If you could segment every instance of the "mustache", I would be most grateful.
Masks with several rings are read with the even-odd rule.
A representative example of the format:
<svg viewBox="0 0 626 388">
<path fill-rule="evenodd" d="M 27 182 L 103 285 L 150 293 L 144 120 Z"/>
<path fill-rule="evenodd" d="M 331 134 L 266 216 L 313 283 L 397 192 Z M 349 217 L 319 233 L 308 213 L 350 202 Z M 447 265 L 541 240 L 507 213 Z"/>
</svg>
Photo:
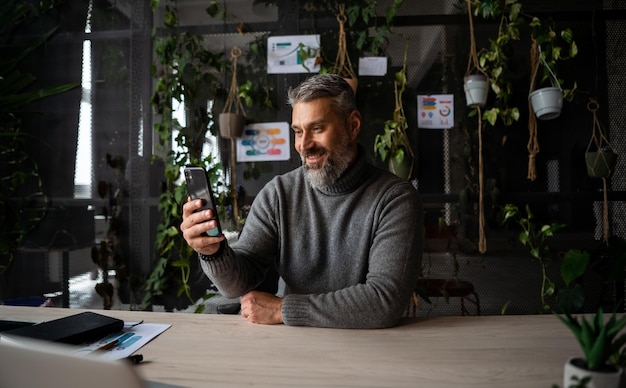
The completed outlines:
<svg viewBox="0 0 626 388">
<path fill-rule="evenodd" d="M 321 147 L 315 147 L 305 151 L 302 153 L 302 157 L 314 156 L 319 155 L 323 155 L 327 153 L 327 151 L 325 148 Z"/>
</svg>

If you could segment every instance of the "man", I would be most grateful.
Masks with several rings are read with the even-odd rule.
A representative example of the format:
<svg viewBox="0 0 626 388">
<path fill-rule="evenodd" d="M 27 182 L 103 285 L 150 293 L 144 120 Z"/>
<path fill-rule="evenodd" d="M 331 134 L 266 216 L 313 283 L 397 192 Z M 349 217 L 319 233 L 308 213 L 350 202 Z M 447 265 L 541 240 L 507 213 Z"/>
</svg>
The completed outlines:
<svg viewBox="0 0 626 388">
<path fill-rule="evenodd" d="M 264 324 L 279 324 L 345 328 L 381 328 L 394 326 L 403 315 L 419 273 L 421 262 L 423 219 L 419 196 L 411 184 L 367 163 L 365 151 L 356 144 L 362 117 L 356 107 L 354 92 L 340 76 L 326 74 L 311 77 L 289 92 L 289 101 L 293 109 L 291 126 L 295 136 L 295 147 L 303 162 L 300 168 L 272 179 L 255 198 L 238 241 L 231 248 L 222 237 L 209 237 L 203 233 L 216 226 L 209 211 L 194 213 L 201 205 L 200 201 L 191 201 L 184 204 L 181 229 L 188 244 L 199 253 L 202 268 L 225 297 L 241 297 L 241 315 L 249 321 Z M 269 268 L 274 266 L 285 283 L 285 297 L 253 290 L 260 284 Z"/>
</svg>

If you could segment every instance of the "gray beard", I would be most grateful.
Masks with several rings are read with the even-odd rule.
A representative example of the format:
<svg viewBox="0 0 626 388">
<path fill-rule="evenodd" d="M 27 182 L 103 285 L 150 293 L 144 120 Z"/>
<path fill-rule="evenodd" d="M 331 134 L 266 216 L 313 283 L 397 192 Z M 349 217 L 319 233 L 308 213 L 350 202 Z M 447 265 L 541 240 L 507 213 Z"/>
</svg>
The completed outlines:
<svg viewBox="0 0 626 388">
<path fill-rule="evenodd" d="M 305 159 L 305 155 L 302 156 L 303 166 L 305 171 L 305 175 L 311 187 L 316 188 L 321 188 L 329 186 L 335 183 L 340 176 L 347 170 L 351 161 L 353 160 L 355 153 L 349 145 L 344 142 L 338 148 L 333 155 L 328 157 L 324 165 L 321 169 L 313 169 L 306 164 Z"/>
</svg>

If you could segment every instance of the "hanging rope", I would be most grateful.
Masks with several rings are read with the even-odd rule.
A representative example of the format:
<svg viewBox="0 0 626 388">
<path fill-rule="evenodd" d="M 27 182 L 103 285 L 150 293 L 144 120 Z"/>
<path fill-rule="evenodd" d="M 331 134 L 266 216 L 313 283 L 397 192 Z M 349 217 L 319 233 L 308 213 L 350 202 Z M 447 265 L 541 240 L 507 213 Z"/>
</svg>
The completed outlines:
<svg viewBox="0 0 626 388">
<path fill-rule="evenodd" d="M 231 57 L 233 73 L 229 90 L 223 113 L 235 113 L 245 115 L 245 110 L 243 104 L 238 96 L 237 63 L 242 54 L 242 50 L 239 47 L 235 46 L 231 49 Z M 238 198 L 237 185 L 236 162 L 236 140 L 234 134 L 230 132 L 230 166 L 231 188 L 232 193 L 231 196 L 233 207 L 233 216 L 235 223 L 236 231 L 240 229 Z M 232 128 L 228 130 L 232 131 Z"/>
<path fill-rule="evenodd" d="M 487 250 L 485 231 L 484 202 L 484 179 L 483 152 L 482 129 L 482 114 L 480 106 L 477 107 L 478 115 L 478 133 L 479 147 L 478 151 L 479 165 L 479 236 L 478 248 L 480 253 L 485 253 Z"/>
<path fill-rule="evenodd" d="M 465 75 L 468 75 L 475 69 L 483 72 L 479 65 L 478 55 L 477 50 L 475 39 L 475 31 L 473 21 L 471 4 L 471 0 L 466 0 L 470 31 L 470 46 L 468 62 Z"/>
<path fill-rule="evenodd" d="M 238 90 L 239 90 L 237 78 L 237 63 L 239 58 L 242 54 L 242 50 L 238 47 L 234 46 L 231 50 L 232 73 L 231 82 L 226 102 L 222 113 L 235 113 L 245 115 L 245 110 L 242 102 L 238 97 Z"/>
<path fill-rule="evenodd" d="M 482 127 L 482 111 L 480 106 L 477 106 L 478 130 L 478 174 L 479 184 L 478 224 L 479 232 L 478 249 L 481 254 L 486 253 L 487 249 L 485 230 L 484 201 L 484 171 L 483 150 Z M 467 67 L 465 75 L 470 75 L 472 71 L 477 70 L 488 78 L 484 71 L 480 68 L 475 39 L 475 33 L 472 14 L 471 1 L 466 0 L 470 31 L 470 47 Z"/>
<path fill-rule="evenodd" d="M 344 26 L 347 19 L 345 12 L 345 4 L 339 4 L 339 12 L 337 15 L 337 20 L 339 24 L 338 50 L 337 55 L 333 69 L 333 73 L 340 75 L 346 78 L 356 79 L 357 77 L 353 69 L 351 61 L 347 52 L 346 34 Z"/>
<path fill-rule="evenodd" d="M 601 125 L 597 117 L 597 112 L 599 105 L 595 99 L 590 98 L 586 108 L 593 114 L 592 134 L 586 150 L 587 153 L 591 152 L 594 146 L 598 156 L 591 165 L 589 160 L 586 161 L 588 171 L 592 172 L 593 176 L 597 176 L 601 177 L 603 185 L 603 241 L 608 243 L 609 231 L 610 233 L 607 187 L 606 178 L 612 174 L 612 164 L 607 159 L 606 152 L 614 152 L 613 149 L 605 135 Z"/>
<path fill-rule="evenodd" d="M 528 124 L 529 134 L 529 140 L 527 144 L 527 148 L 529 153 L 528 170 L 527 180 L 535 181 L 537 177 L 536 166 L 536 156 L 540 151 L 537 134 L 537 121 L 536 117 L 533 113 L 532 105 L 529 98 L 528 102 L 529 114 Z M 530 83 L 530 91 L 534 90 L 535 86 L 535 83 L 539 61 L 540 50 L 538 46 L 537 42 L 534 38 L 531 43 L 530 56 L 530 65 L 534 70 L 531 76 Z"/>
</svg>

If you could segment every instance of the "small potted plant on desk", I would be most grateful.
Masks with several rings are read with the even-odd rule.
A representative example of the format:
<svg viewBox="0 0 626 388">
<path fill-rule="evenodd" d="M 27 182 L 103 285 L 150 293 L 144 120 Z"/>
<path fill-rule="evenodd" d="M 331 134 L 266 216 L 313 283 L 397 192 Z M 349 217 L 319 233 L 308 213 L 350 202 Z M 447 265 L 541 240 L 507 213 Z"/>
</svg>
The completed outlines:
<svg viewBox="0 0 626 388">
<path fill-rule="evenodd" d="M 582 349 L 584 357 L 572 357 L 565 363 L 563 386 L 567 387 L 574 386 L 585 386 L 598 388 L 605 387 L 619 387 L 623 368 L 618 363 L 622 347 L 626 344 L 626 333 L 620 333 L 626 325 L 626 315 L 618 319 L 615 313 L 606 321 L 601 307 L 589 322 L 584 316 L 580 319 L 568 313 L 557 316 L 574 334 Z"/>
</svg>

